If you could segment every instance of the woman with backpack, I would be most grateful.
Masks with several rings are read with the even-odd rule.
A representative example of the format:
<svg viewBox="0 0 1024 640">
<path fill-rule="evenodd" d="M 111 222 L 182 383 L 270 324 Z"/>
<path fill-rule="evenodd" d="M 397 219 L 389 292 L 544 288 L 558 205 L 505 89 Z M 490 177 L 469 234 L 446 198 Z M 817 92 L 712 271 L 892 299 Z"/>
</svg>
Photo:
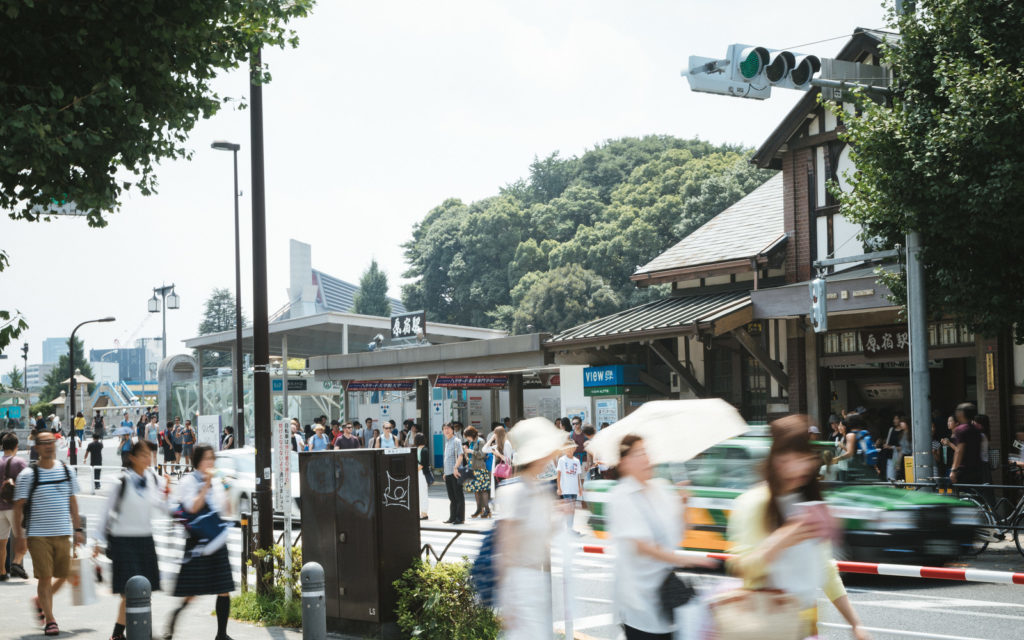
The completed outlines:
<svg viewBox="0 0 1024 640">
<path fill-rule="evenodd" d="M 122 595 L 111 640 L 125 640 L 126 609 L 125 588 L 128 580 L 135 575 L 146 576 L 154 592 L 160 590 L 158 561 L 152 530 L 152 516 L 154 508 L 166 512 L 169 478 L 160 479 L 149 467 L 156 448 L 152 442 L 141 440 L 133 445 L 128 454 L 128 465 L 119 482 L 111 486 L 105 509 L 101 511 L 96 534 L 97 543 L 93 552 L 94 558 L 99 554 L 101 546 L 105 547 L 107 556 L 112 560 L 111 586 L 113 593 Z"/>
</svg>

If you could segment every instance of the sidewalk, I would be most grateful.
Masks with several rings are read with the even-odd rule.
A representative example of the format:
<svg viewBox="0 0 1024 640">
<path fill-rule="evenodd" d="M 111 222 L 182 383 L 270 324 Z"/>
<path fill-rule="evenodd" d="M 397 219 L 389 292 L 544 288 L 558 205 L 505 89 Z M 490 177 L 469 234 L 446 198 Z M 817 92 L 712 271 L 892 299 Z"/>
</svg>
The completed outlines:
<svg viewBox="0 0 1024 640">
<path fill-rule="evenodd" d="M 66 586 L 56 595 L 54 613 L 61 630 L 60 637 L 87 640 L 107 640 L 112 632 L 119 601 L 109 590 L 108 583 L 97 585 L 98 601 L 92 605 L 75 607 L 71 605 L 70 587 Z M 12 640 L 44 639 L 41 626 L 36 622 L 34 609 L 29 602 L 36 593 L 36 580 L 13 579 L 0 583 L 0 601 L 3 611 L 0 638 Z M 214 640 L 217 630 L 216 618 L 213 613 L 215 596 L 199 596 L 179 617 L 175 632 L 175 640 Z M 233 620 L 228 623 L 227 633 L 235 640 L 302 640 L 301 630 L 276 627 L 261 627 Z M 182 600 L 160 592 L 154 592 L 152 602 L 154 640 L 161 638 L 170 613 Z M 328 634 L 331 639 L 356 640 L 350 636 Z M 28 573 L 32 574 L 30 558 L 26 555 L 25 566 Z M 160 584 L 169 591 L 173 589 L 173 582 Z"/>
</svg>

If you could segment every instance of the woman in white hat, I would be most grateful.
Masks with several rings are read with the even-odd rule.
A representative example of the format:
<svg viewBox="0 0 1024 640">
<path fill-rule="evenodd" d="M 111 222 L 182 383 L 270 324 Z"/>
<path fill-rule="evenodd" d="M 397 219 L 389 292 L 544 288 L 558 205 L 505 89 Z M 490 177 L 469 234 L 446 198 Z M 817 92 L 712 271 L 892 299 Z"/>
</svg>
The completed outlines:
<svg viewBox="0 0 1024 640">
<path fill-rule="evenodd" d="M 510 640 L 533 640 L 552 637 L 551 575 L 549 567 L 549 542 L 560 521 L 549 484 L 538 479 L 558 450 L 565 445 L 565 434 L 544 417 L 536 417 L 519 422 L 507 433 L 515 451 L 516 478 L 502 483 L 500 491 L 502 514 L 498 524 L 497 547 L 499 551 L 497 599 L 504 626 L 503 638 Z"/>
</svg>

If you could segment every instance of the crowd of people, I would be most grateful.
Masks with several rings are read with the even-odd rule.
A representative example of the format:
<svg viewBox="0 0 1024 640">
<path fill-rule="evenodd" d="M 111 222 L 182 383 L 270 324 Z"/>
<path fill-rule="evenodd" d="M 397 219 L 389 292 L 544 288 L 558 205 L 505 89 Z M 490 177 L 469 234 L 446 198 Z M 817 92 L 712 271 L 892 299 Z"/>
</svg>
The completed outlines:
<svg viewBox="0 0 1024 640">
<path fill-rule="evenodd" d="M 172 638 L 179 613 L 198 595 L 216 595 L 217 640 L 228 640 L 229 594 L 234 588 L 224 535 L 206 533 L 211 525 L 224 533 L 230 508 L 223 485 L 214 477 L 214 448 L 188 441 L 186 425 L 182 425 L 182 452 L 174 452 L 176 461 L 188 451 L 191 472 L 181 478 L 174 493 L 168 475 L 160 476 L 152 469 L 158 446 L 151 433 L 157 422 L 152 415 L 148 421 L 139 420 L 140 431 L 128 434 L 120 440 L 130 444 L 123 452 L 124 470 L 119 481 L 108 486 L 106 507 L 93 531 L 95 542 L 93 556 L 103 553 L 111 560 L 110 589 L 121 597 L 110 640 L 125 640 L 125 590 L 128 579 L 145 575 L 154 591 L 162 589 L 152 525 L 154 515 L 159 514 L 196 525 L 187 528 L 186 543 L 173 595 L 184 598 L 167 622 L 163 638 Z M 23 564 L 26 555 L 30 556 L 32 577 L 37 580 L 36 594 L 30 604 L 46 637 L 60 635 L 53 599 L 70 578 L 73 549 L 84 546 L 85 539 L 76 496 L 80 489 L 74 465 L 60 459 L 58 440 L 78 437 L 74 434 L 35 429 L 32 438 L 33 458 L 30 463 L 18 455 L 19 439 L 13 431 L 0 434 L 3 455 L 0 459 L 0 582 L 30 578 Z M 102 431 L 95 433 L 86 455 L 96 465 L 102 464 Z M 14 544 L 8 555 L 8 540 Z"/>
<path fill-rule="evenodd" d="M 851 461 L 857 461 L 883 481 L 905 481 L 905 461 L 913 453 L 911 419 L 901 412 L 895 412 L 890 417 L 860 408 L 829 416 L 829 433 L 823 434 L 814 424 L 808 428 L 812 439 L 824 438 L 835 443 L 835 449 L 826 459 L 822 474 L 825 480 L 843 481 L 848 479 Z M 935 473 L 934 478 L 914 478 L 919 481 L 938 480 L 942 482 L 974 484 L 991 483 L 992 469 L 989 458 L 991 430 L 989 416 L 978 413 L 974 404 L 965 401 L 948 414 L 938 409 L 933 410 L 930 423 L 930 445 Z"/>
</svg>

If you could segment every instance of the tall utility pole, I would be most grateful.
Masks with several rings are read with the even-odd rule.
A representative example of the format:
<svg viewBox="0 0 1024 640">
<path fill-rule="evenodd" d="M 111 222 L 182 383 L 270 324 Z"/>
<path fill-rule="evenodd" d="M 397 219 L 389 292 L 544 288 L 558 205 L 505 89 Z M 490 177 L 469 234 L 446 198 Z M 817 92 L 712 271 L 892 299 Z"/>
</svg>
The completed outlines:
<svg viewBox="0 0 1024 640">
<path fill-rule="evenodd" d="M 915 480 L 934 476 L 931 442 L 930 376 L 928 366 L 928 336 L 926 310 L 925 275 L 919 259 L 922 248 L 920 232 L 911 230 L 907 235 L 907 305 L 910 346 L 910 382 L 913 461 Z M 914 11 L 914 0 L 896 0 L 896 11 L 900 16 Z"/>
<path fill-rule="evenodd" d="M 269 368 L 269 329 L 267 291 L 267 262 L 265 204 L 261 49 L 253 51 L 250 63 L 250 124 L 251 146 L 252 214 L 253 289 L 253 394 L 256 483 L 254 495 L 257 501 L 257 512 L 254 516 L 258 531 L 258 548 L 269 552 L 273 545 L 273 507 L 271 487 L 271 408 Z M 264 577 L 270 574 L 268 563 L 273 558 L 268 554 L 258 572 L 258 593 L 268 594 L 272 585 Z"/>
</svg>

